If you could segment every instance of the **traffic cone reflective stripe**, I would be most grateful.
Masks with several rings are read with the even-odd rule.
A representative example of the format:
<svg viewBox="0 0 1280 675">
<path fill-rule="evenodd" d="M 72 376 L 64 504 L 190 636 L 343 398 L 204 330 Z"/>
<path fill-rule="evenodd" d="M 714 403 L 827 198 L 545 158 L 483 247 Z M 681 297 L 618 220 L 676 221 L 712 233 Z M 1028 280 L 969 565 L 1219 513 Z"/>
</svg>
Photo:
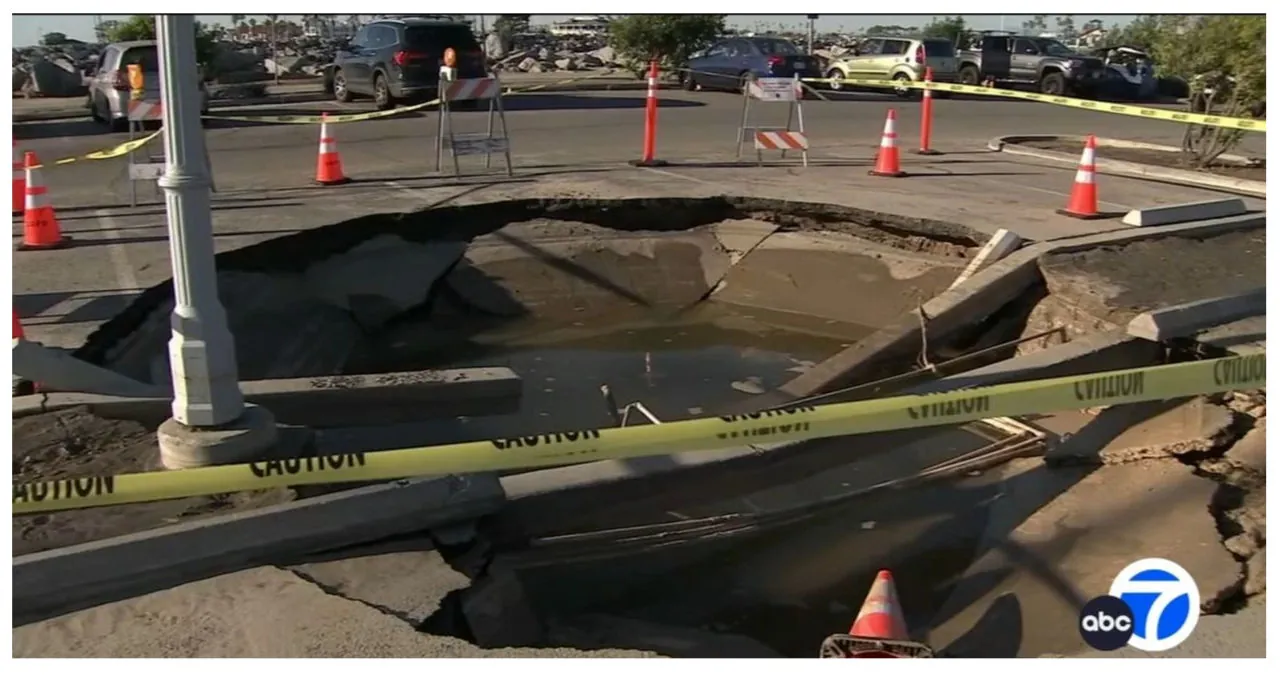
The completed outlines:
<svg viewBox="0 0 1280 675">
<path fill-rule="evenodd" d="M 339 153 L 338 154 L 336 138 L 330 133 L 327 120 L 327 113 L 322 113 L 322 118 L 316 177 L 316 182 L 322 185 L 334 185 L 346 183 L 350 181 L 344 174 Z"/>
<path fill-rule="evenodd" d="M 850 636 L 865 638 L 891 640 L 906 640 L 907 630 L 891 573 L 882 569 L 878 574 L 866 599 L 849 631 Z"/>
<path fill-rule="evenodd" d="M 896 125 L 896 113 L 895 109 L 889 109 L 887 115 L 878 153 L 876 157 L 875 168 L 868 173 L 873 176 L 890 177 L 901 177 L 906 175 L 901 169 L 897 142 Z"/>
<path fill-rule="evenodd" d="M 1107 217 L 1098 211 L 1098 200 L 1096 178 L 1096 139 L 1091 134 L 1087 139 L 1077 171 L 1067 207 L 1056 212 L 1060 214 L 1079 219 L 1095 219 Z"/>
<path fill-rule="evenodd" d="M 15 139 L 13 142 L 12 181 L 13 198 L 12 201 L 12 214 L 22 213 L 25 207 L 25 199 L 26 179 L 25 168 Z"/>
<path fill-rule="evenodd" d="M 56 248 L 66 245 L 70 238 L 63 237 L 53 208 L 49 201 L 47 190 L 43 182 L 39 160 L 33 152 L 26 152 L 24 158 L 25 182 L 24 239 L 18 250 L 45 249 Z"/>
</svg>

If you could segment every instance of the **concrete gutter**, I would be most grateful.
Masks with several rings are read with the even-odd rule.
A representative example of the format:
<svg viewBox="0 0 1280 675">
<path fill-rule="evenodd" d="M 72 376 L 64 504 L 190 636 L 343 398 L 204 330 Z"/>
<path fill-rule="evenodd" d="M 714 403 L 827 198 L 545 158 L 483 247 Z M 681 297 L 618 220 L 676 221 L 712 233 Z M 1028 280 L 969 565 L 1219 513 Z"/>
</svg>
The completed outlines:
<svg viewBox="0 0 1280 675">
<path fill-rule="evenodd" d="M 1096 162 L 1096 171 L 1106 174 L 1201 187 L 1266 198 L 1266 182 L 1240 179 L 1193 171 L 1097 157 Z M 1021 143 L 1032 141 L 1078 141 L 1083 149 L 1084 137 L 1069 135 L 1011 135 L 992 138 L 987 145 L 988 149 L 1009 154 L 1030 157 L 1055 163 L 1075 166 L 1079 163 L 1080 155 L 1021 146 Z M 1176 147 L 1112 139 L 1097 138 L 1098 144 L 1102 147 L 1124 148 L 1170 152 L 1179 152 Z M 1251 161 L 1243 156 L 1224 154 L 1218 159 L 1223 162 L 1245 166 Z"/>
<path fill-rule="evenodd" d="M 365 375 L 247 381 L 240 384 L 245 400 L 271 410 L 280 424 L 325 428 L 387 424 L 460 415 L 486 415 L 514 412 L 522 393 L 522 380 L 513 370 L 503 367 L 491 367 Z M 113 419 L 133 419 L 145 425 L 158 423 L 171 416 L 171 397 L 167 395 L 152 397 L 131 397 L 63 392 L 54 392 L 13 398 L 13 417 L 19 417 L 81 406 L 102 417 Z"/>
<path fill-rule="evenodd" d="M 1199 300 L 1161 308 L 1145 312 L 1134 317 L 1127 326 L 1127 333 L 1132 336 L 1154 341 L 1165 341 L 1177 338 L 1191 337 L 1210 328 L 1254 316 L 1266 314 L 1266 288 L 1259 288 L 1244 293 Z"/>
<path fill-rule="evenodd" d="M 506 498 L 493 474 L 475 474 L 393 482 L 338 492 L 245 512 L 210 518 L 18 557 L 13 561 L 13 623 L 29 623 L 111 601 L 152 592 L 204 578 L 265 564 L 284 564 L 310 554 L 478 518 L 499 511 Z"/>
</svg>

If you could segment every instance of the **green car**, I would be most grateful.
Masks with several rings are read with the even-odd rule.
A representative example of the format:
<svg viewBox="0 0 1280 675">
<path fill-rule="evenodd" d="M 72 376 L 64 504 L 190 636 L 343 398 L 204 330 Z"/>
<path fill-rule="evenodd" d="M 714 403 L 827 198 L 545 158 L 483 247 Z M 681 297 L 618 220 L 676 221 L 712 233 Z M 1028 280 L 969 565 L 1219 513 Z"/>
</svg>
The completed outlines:
<svg viewBox="0 0 1280 675">
<path fill-rule="evenodd" d="M 883 37 L 869 37 L 862 41 L 852 54 L 833 60 L 827 68 L 826 76 L 833 91 L 842 91 L 857 87 L 840 82 L 841 79 L 865 79 L 894 80 L 904 84 L 923 81 L 926 68 L 931 68 L 934 82 L 955 82 L 957 72 L 957 62 L 954 44 L 948 39 L 887 36 Z M 915 90 L 903 85 L 893 90 L 898 96 L 906 98 L 914 95 Z"/>
</svg>

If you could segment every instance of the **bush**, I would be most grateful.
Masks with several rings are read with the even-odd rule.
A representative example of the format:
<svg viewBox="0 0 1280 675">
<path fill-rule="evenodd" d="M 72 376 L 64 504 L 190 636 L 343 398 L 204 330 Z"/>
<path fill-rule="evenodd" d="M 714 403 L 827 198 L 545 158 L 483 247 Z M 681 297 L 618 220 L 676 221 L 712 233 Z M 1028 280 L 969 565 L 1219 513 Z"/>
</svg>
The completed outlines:
<svg viewBox="0 0 1280 675">
<path fill-rule="evenodd" d="M 617 52 L 621 59 L 639 73 L 644 70 L 651 59 L 657 59 L 666 70 L 685 66 L 692 54 L 709 46 L 724 34 L 726 15 L 630 15 L 614 19 L 610 25 L 610 44 Z"/>
</svg>

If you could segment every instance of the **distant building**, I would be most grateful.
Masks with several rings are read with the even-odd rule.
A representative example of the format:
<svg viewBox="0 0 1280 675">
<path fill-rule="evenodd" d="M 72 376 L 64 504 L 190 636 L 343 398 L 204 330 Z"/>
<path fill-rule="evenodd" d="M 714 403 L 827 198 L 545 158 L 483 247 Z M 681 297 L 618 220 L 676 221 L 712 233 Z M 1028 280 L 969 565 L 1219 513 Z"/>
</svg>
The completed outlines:
<svg viewBox="0 0 1280 675">
<path fill-rule="evenodd" d="M 1099 26 L 1089 27 L 1082 31 L 1077 37 L 1076 44 L 1087 47 L 1095 47 L 1101 45 L 1106 41 L 1108 30 Z"/>
<path fill-rule="evenodd" d="M 593 17 L 574 17 L 567 21 L 553 23 L 550 29 L 551 34 L 559 37 L 576 36 L 599 36 L 607 34 L 609 27 L 609 20 L 600 16 Z"/>
</svg>

